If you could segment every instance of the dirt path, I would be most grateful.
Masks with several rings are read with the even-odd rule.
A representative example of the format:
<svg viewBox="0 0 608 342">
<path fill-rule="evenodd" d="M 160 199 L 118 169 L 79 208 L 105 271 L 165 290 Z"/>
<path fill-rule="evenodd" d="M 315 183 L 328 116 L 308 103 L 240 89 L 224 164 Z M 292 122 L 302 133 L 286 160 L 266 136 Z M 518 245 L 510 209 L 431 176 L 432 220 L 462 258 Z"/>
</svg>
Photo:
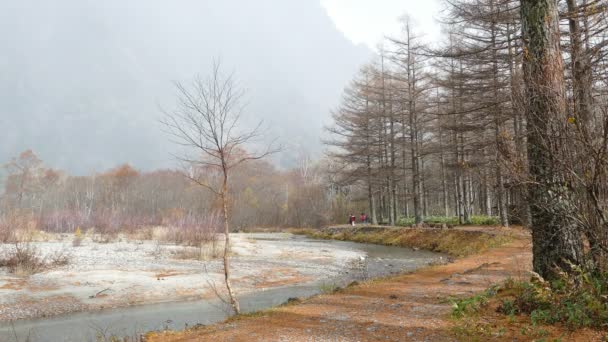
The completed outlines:
<svg viewBox="0 0 608 342">
<path fill-rule="evenodd" d="M 195 330 L 182 332 L 168 332 L 151 335 L 148 341 L 455 341 L 451 328 L 453 324 L 449 317 L 451 306 L 446 299 L 451 296 L 460 296 L 482 291 L 490 286 L 507 278 L 527 276 L 527 270 L 531 269 L 531 250 L 530 237 L 519 230 L 514 241 L 503 247 L 494 249 L 482 254 L 461 259 L 451 264 L 431 267 L 406 275 L 359 285 L 335 294 L 318 296 L 296 305 L 281 307 L 259 315 L 231 321 Z"/>
</svg>

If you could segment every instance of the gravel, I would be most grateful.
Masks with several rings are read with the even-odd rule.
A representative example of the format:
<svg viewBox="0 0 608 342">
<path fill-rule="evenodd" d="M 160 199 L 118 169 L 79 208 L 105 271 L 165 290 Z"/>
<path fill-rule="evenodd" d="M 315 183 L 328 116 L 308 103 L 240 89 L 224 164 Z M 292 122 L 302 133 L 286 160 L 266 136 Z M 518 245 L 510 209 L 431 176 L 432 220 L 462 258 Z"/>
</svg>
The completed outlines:
<svg viewBox="0 0 608 342">
<path fill-rule="evenodd" d="M 44 317 L 71 312 L 94 310 L 142 304 L 205 298 L 214 295 L 210 284 L 222 284 L 222 263 L 218 260 L 205 261 L 176 259 L 176 254 L 186 247 L 171 245 L 161 245 L 152 241 L 129 241 L 124 238 L 112 243 L 97 243 L 88 238 L 84 238 L 81 246 L 73 248 L 71 235 L 61 240 L 31 243 L 44 257 L 61 251 L 69 254 L 71 262 L 67 265 L 23 278 L 15 277 L 0 268 L 0 321 L 27 318 Z M 363 253 L 345 249 L 328 249 L 327 245 L 301 241 L 288 234 L 234 234 L 232 252 L 233 281 L 239 294 L 301 282 L 310 282 L 339 275 L 362 258 Z M 0 250 L 9 251 L 14 246 L 0 244 Z"/>
</svg>

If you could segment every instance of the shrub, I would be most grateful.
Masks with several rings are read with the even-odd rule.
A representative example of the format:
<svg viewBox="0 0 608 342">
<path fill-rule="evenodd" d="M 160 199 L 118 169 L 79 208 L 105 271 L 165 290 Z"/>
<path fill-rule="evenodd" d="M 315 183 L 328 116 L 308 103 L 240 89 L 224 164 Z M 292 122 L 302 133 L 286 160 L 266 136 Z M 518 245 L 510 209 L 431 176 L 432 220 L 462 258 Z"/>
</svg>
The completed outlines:
<svg viewBox="0 0 608 342">
<path fill-rule="evenodd" d="M 59 251 L 48 256 L 44 257 L 39 250 L 33 245 L 29 243 L 15 243 L 14 248 L 0 256 L 0 267 L 6 267 L 10 273 L 20 276 L 28 276 L 55 267 L 63 266 L 68 264 L 70 260 L 70 256 L 63 251 Z"/>
<path fill-rule="evenodd" d="M 411 226 L 415 224 L 415 219 L 411 217 L 400 217 L 397 222 L 397 225 L 407 227 L 407 226 Z"/>
<path fill-rule="evenodd" d="M 488 303 L 489 298 L 495 296 L 497 292 L 495 287 L 493 287 L 480 294 L 476 295 L 472 297 L 461 299 L 455 299 L 451 300 L 452 304 L 452 314 L 451 312 L 453 318 L 462 318 L 463 316 L 472 314 L 476 313 Z"/>
<path fill-rule="evenodd" d="M 0 241 L 1 243 L 5 243 L 9 242 L 13 240 L 13 233 L 10 225 L 6 217 L 1 215 L 0 220 Z"/>
<path fill-rule="evenodd" d="M 498 311 L 507 314 L 529 314 L 533 324 L 550 324 L 561 323 L 572 329 L 577 329 L 583 327 L 589 327 L 600 328 L 608 325 L 608 273 L 596 274 L 586 272 L 576 268 L 574 273 L 561 273 L 560 278 L 551 282 L 535 279 L 529 282 L 508 283 L 504 288 L 513 292 L 513 302 L 504 300 Z"/>
<path fill-rule="evenodd" d="M 424 219 L 424 222 L 430 224 L 439 224 L 454 225 L 458 225 L 459 223 L 458 217 L 454 217 L 436 216 L 429 216 Z"/>
<path fill-rule="evenodd" d="M 448 225 L 460 225 L 458 216 L 428 216 L 424 218 L 424 223 L 428 224 L 437 225 L 443 224 Z M 471 217 L 471 225 L 495 225 L 499 224 L 499 218 L 492 216 L 475 215 Z M 396 223 L 400 226 L 411 226 L 415 224 L 415 219 L 411 217 L 400 217 Z"/>
<path fill-rule="evenodd" d="M 475 215 L 471 217 L 471 224 L 476 225 L 498 225 L 499 223 L 499 218 L 494 216 L 482 216 L 484 215 L 476 216 Z"/>
<path fill-rule="evenodd" d="M 331 294 L 337 292 L 340 288 L 337 284 L 331 283 L 322 283 L 319 287 L 320 292 L 323 294 Z"/>
<path fill-rule="evenodd" d="M 203 243 L 198 247 L 185 247 L 175 250 L 171 252 L 174 258 L 184 260 L 198 260 L 203 261 L 216 259 L 222 256 L 224 250 L 222 245 L 218 244 L 216 240 L 204 243 Z M 155 256 L 156 251 L 154 251 L 153 256 Z"/>
<path fill-rule="evenodd" d="M 0 242 L 6 243 L 11 242 L 27 241 L 31 240 L 34 233 L 37 227 L 37 221 L 30 212 L 16 209 L 0 216 Z"/>
<path fill-rule="evenodd" d="M 217 214 L 211 214 L 205 217 L 198 217 L 190 214 L 188 215 L 184 215 L 170 222 L 165 222 L 169 228 L 164 238 L 165 240 L 178 245 L 182 244 L 187 246 L 198 247 L 206 243 L 215 241 L 221 228 L 221 223 Z"/>
</svg>

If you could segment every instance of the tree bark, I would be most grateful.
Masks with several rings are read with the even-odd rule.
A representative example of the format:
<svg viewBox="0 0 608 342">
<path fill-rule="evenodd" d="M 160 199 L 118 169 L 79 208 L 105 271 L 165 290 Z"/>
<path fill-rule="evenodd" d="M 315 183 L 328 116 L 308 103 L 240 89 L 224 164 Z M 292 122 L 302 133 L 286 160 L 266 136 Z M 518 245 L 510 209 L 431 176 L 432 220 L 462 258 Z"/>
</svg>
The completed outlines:
<svg viewBox="0 0 608 342">
<path fill-rule="evenodd" d="M 231 285 L 230 276 L 230 262 L 229 258 L 230 252 L 230 232 L 229 225 L 228 202 L 227 196 L 228 194 L 228 177 L 226 168 L 224 166 L 224 175 L 221 195 L 224 224 L 225 243 L 224 247 L 223 260 L 225 283 L 226 287 L 229 297 L 230 304 L 235 314 L 240 314 L 240 309 L 239 304 L 237 300 Z"/>
<path fill-rule="evenodd" d="M 527 107 L 529 172 L 531 179 L 529 190 L 532 220 L 533 258 L 534 270 L 542 276 L 550 279 L 556 277 L 555 266 L 568 270 L 570 262 L 576 265 L 582 264 L 582 244 L 576 224 L 569 215 L 574 208 L 570 201 L 570 192 L 564 172 L 559 166 L 559 158 L 567 157 L 559 153 L 568 142 L 564 140 L 568 127 L 563 127 L 567 124 L 566 102 L 563 61 L 560 49 L 560 39 L 558 5 L 556 0 L 521 0 L 522 33 L 524 42 L 524 53 L 523 64 Z"/>
</svg>

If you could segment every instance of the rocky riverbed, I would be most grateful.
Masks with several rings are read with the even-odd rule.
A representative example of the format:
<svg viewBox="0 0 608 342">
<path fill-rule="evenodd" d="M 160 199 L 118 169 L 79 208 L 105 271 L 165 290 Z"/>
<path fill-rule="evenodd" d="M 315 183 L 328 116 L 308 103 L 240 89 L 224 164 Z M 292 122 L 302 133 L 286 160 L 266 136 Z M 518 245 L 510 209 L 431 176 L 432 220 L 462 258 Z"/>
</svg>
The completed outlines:
<svg viewBox="0 0 608 342">
<path fill-rule="evenodd" d="M 31 242 L 30 246 L 42 257 L 63 253 L 69 257 L 69 264 L 27 276 L 10 274 L 7 269 L 0 269 L 0 321 L 46 317 L 81 311 L 89 311 L 154 303 L 202 299 L 216 297 L 216 290 L 223 291 L 221 259 L 211 257 L 215 252 L 208 249 L 221 248 L 221 242 L 215 246 L 205 246 L 204 249 L 164 244 L 153 241 L 131 240 L 123 237 L 110 242 L 101 243 L 85 238 L 80 246 L 72 246 L 73 236 L 64 236 L 44 242 Z M 238 294 L 243 294 L 290 285 L 306 283 L 338 276 L 347 269 L 352 269 L 365 258 L 365 253 L 356 250 L 329 248 L 327 244 L 292 239 L 289 234 L 234 234 L 231 254 L 234 283 Z M 0 250 L 8 252 L 14 245 L 0 245 Z M 202 255 L 206 260 L 197 260 Z"/>
</svg>

